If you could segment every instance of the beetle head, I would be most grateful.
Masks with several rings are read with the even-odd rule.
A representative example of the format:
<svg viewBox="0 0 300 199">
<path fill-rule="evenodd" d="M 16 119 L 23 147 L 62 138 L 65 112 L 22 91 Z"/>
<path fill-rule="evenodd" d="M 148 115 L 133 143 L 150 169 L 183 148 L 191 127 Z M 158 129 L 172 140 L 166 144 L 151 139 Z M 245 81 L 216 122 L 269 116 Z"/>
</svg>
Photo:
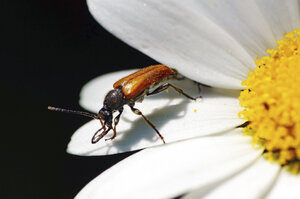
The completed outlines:
<svg viewBox="0 0 300 199">
<path fill-rule="evenodd" d="M 112 111 L 104 106 L 104 107 L 100 109 L 98 113 L 98 117 L 99 119 L 104 121 L 104 125 L 106 124 L 110 125 L 112 122 L 112 115 L 113 117 Z"/>
</svg>

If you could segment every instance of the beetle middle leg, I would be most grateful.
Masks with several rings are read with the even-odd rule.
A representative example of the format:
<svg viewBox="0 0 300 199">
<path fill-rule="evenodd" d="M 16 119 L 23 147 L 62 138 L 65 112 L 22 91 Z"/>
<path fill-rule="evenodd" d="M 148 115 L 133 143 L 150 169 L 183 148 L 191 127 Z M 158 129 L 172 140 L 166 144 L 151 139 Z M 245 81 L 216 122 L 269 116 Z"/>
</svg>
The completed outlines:
<svg viewBox="0 0 300 199">
<path fill-rule="evenodd" d="M 119 113 L 114 119 L 113 135 L 112 137 L 105 139 L 105 141 L 109 140 L 113 140 L 116 136 L 117 135 L 116 128 L 116 127 L 119 122 L 120 117 L 123 111 L 123 109 L 122 107 L 119 111 L 118 109 Z"/>
<path fill-rule="evenodd" d="M 181 80 L 187 79 L 186 78 L 186 77 L 178 73 L 177 71 L 178 70 L 172 69 L 176 71 L 174 77 L 173 78 L 180 81 Z M 199 93 L 201 93 L 201 89 L 200 85 L 204 85 L 195 81 L 192 81 L 197 85 Z"/>
<path fill-rule="evenodd" d="M 143 118 L 148 124 L 149 125 L 154 129 L 160 138 L 163 142 L 165 144 L 164 138 L 159 132 L 156 128 L 154 124 L 145 116 L 143 115 L 141 111 L 137 109 L 132 106 L 130 106 L 131 110 L 136 114 L 142 116 Z"/>
<path fill-rule="evenodd" d="M 177 91 L 179 93 L 192 100 L 196 100 L 200 97 L 195 98 L 190 96 L 184 92 L 183 91 L 183 90 L 176 86 L 172 84 L 168 83 L 164 83 L 164 84 L 158 87 L 154 90 L 150 92 L 147 92 L 146 95 L 148 96 L 156 94 L 161 92 L 169 88 L 170 87 L 171 87 Z"/>
</svg>

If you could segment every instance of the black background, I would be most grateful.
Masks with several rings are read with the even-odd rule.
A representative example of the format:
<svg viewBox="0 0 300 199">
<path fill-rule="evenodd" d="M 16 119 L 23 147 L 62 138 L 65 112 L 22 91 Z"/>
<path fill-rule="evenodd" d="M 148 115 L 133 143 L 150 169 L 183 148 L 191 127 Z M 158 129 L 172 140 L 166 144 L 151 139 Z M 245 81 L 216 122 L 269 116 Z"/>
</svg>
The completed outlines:
<svg viewBox="0 0 300 199">
<path fill-rule="evenodd" d="M 84 157 L 74 156 L 66 153 L 66 148 L 71 136 L 75 130 L 90 119 L 47 111 L 47 106 L 51 105 L 75 109 L 83 109 L 78 105 L 79 93 L 82 86 L 91 79 L 107 72 L 147 66 L 156 63 L 153 60 L 125 44 L 102 28 L 91 16 L 84 0 L 33 0 L 21 1 L 11 0 L 6 2 L 2 0 L 0 4 L 1 10 L 1 42 L 0 46 L 1 74 L 1 157 L 1 172 L 1 198 L 72 198 L 92 179 L 117 162 L 131 154 L 127 153 L 102 157 Z"/>
</svg>

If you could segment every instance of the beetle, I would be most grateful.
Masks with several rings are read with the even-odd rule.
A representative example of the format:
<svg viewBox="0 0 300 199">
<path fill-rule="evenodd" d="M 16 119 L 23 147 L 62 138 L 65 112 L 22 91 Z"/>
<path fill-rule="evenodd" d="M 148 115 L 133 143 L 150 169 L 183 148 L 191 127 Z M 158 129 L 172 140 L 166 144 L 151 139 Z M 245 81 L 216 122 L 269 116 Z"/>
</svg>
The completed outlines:
<svg viewBox="0 0 300 199">
<path fill-rule="evenodd" d="M 122 114 L 124 105 L 128 105 L 132 111 L 134 113 L 141 116 L 156 132 L 164 144 L 165 142 L 164 138 L 156 128 L 154 124 L 138 109 L 134 108 L 135 102 L 142 102 L 145 96 L 150 96 L 162 92 L 170 87 L 179 93 L 192 100 L 197 100 L 198 97 L 194 98 L 185 93 L 183 90 L 176 86 L 165 81 L 172 79 L 180 80 L 184 78 L 178 74 L 177 70 L 164 65 L 158 64 L 160 65 L 154 65 L 143 68 L 119 80 L 112 85 L 114 89 L 109 91 L 105 97 L 103 104 L 103 107 L 99 110 L 98 114 L 94 114 L 86 112 L 69 110 L 60 108 L 53 107 L 49 106 L 48 109 L 53 111 L 57 111 L 71 113 L 86 116 L 91 118 L 100 120 L 102 127 L 98 130 L 97 130 L 92 138 L 91 143 L 94 144 L 104 137 L 110 130 L 113 130 L 113 136 L 104 140 L 113 140 L 117 134 L 116 127 Z M 113 119 L 113 113 L 118 111 L 118 115 Z"/>
</svg>

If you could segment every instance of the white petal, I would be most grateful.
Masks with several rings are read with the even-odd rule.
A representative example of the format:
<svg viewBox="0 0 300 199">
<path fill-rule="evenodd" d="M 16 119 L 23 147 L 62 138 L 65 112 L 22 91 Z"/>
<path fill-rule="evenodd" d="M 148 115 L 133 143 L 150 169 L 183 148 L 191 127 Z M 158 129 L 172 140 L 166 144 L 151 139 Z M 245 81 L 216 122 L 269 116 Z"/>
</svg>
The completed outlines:
<svg viewBox="0 0 300 199">
<path fill-rule="evenodd" d="M 231 199 L 249 199 L 262 198 L 269 191 L 272 186 L 278 175 L 281 167 L 277 164 L 272 164 L 263 158 L 261 158 L 249 167 L 230 179 L 224 182 L 219 186 L 214 188 L 208 193 L 203 193 L 202 189 L 192 192 L 183 198 L 188 199 L 198 198 L 209 199 L 222 198 L 225 196 Z"/>
<path fill-rule="evenodd" d="M 154 96 L 149 96 L 141 103 L 136 103 L 136 107 L 140 110 L 155 124 L 157 128 L 164 137 L 167 143 L 199 136 L 217 134 L 227 130 L 232 129 L 241 124 L 243 120 L 239 119 L 237 115 L 241 109 L 238 104 L 237 93 L 204 87 L 199 95 L 198 86 L 192 81 L 186 79 L 181 81 L 174 81 L 173 83 L 183 89 L 184 91 L 192 96 L 202 96 L 202 100 L 198 102 L 191 101 L 180 95 L 170 88 L 168 93 L 164 92 Z M 89 122 L 76 131 L 72 137 L 68 147 L 68 152 L 73 154 L 82 155 L 104 155 L 130 151 L 162 144 L 162 142 L 154 131 L 141 117 L 135 115 L 126 105 L 117 128 L 117 137 L 112 141 L 104 141 L 104 139 L 95 144 L 91 144 L 91 139 L 93 135 L 101 126 L 99 121 L 95 120 Z M 115 80 L 124 74 L 133 71 L 127 71 L 108 74 L 98 78 L 85 85 L 82 91 L 80 103 L 83 107 L 93 111 L 100 110 L 103 98 Z M 111 131 L 106 137 L 107 138 L 113 135 Z"/>
<path fill-rule="evenodd" d="M 200 12 L 233 37 L 236 41 L 240 43 L 247 53 L 249 53 L 254 61 L 256 56 L 260 57 L 265 55 L 267 49 L 272 48 L 276 46 L 276 39 L 282 39 L 284 33 L 295 28 L 299 28 L 299 11 L 298 2 L 295 0 L 285 2 L 278 0 L 242 0 L 244 1 L 236 0 L 231 0 L 230 2 L 222 0 L 208 1 L 203 1 L 191 0 L 195 1 L 194 5 Z"/>
<path fill-rule="evenodd" d="M 261 150 L 256 150 L 251 147 L 251 138 L 244 136 L 228 136 L 224 137 L 220 136 L 218 137 L 201 138 L 178 142 L 173 144 L 147 149 L 137 153 L 120 162 L 103 173 L 88 184 L 77 196 L 77 198 L 138 198 L 170 198 L 184 193 L 190 190 L 200 186 L 204 188 L 217 183 L 231 176 L 240 171 L 256 160 L 261 154 Z"/>
<path fill-rule="evenodd" d="M 283 38 L 283 34 L 294 30 L 299 28 L 300 26 L 299 5 L 299 1 L 297 0 L 287 0 L 289 1 L 275 0 L 270 1 L 268 0 L 256 0 L 256 3 L 259 8 L 261 12 L 265 17 L 274 35 L 276 40 L 280 40 Z"/>
<path fill-rule="evenodd" d="M 158 1 L 150 0 L 146 2 L 138 0 L 88 0 L 89 10 L 98 22 L 118 37 L 139 50 L 160 62 L 175 68 L 188 77 L 196 81 L 215 87 L 238 89 L 242 88 L 241 83 L 247 76 L 248 72 L 255 68 L 254 59 L 258 52 L 265 52 L 265 47 L 275 43 L 268 25 L 261 19 L 262 15 L 252 1 L 247 1 L 244 6 L 240 6 L 239 0 L 233 2 L 209 1 L 197 1 L 193 0 L 183 1 L 176 1 L 172 0 Z"/>
<path fill-rule="evenodd" d="M 284 170 L 282 170 L 279 177 L 274 186 L 266 198 L 267 199 L 280 199 L 284 198 L 295 199 L 299 199 L 300 197 L 300 175 L 294 175 Z"/>
</svg>

